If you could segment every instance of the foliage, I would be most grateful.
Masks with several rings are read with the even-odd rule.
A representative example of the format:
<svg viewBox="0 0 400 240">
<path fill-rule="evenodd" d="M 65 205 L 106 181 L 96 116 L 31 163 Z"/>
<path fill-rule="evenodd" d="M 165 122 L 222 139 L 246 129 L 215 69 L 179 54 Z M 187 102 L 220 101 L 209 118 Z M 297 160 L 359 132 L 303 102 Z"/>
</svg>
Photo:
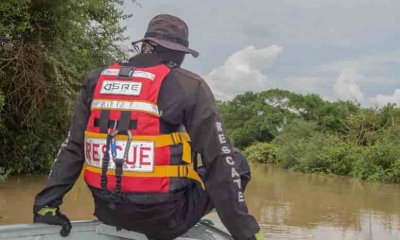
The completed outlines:
<svg viewBox="0 0 400 240">
<path fill-rule="evenodd" d="M 354 168 L 353 175 L 362 179 L 374 181 L 399 182 L 399 173 L 400 151 L 400 145 L 386 144 L 377 144 L 370 147 L 366 148 L 362 159 L 360 158 L 356 163 Z"/>
<path fill-rule="evenodd" d="M 295 114 L 292 109 L 288 108 L 286 100 L 288 97 L 285 95 L 292 96 L 296 96 L 288 91 L 275 89 L 257 94 L 249 92 L 242 95 L 238 95 L 236 98 L 229 102 L 220 103 L 220 110 L 229 133 L 236 146 L 240 148 L 244 148 L 257 141 L 272 141 L 279 133 L 284 124 L 289 120 L 295 117 Z"/>
<path fill-rule="evenodd" d="M 315 122 L 307 122 L 301 119 L 297 119 L 290 124 L 285 129 L 274 141 L 278 148 L 277 155 L 279 165 L 285 168 L 290 168 L 305 172 L 321 172 L 329 174 L 344 175 L 349 175 L 353 168 L 354 163 L 360 156 L 357 148 L 345 143 L 339 136 L 329 133 L 325 133 L 318 131 Z"/>
<path fill-rule="evenodd" d="M 2 112 L 2 110 L 4 106 L 4 96 L 0 90 L 0 113 Z M 1 137 L 1 132 L 2 132 L 4 127 L 2 117 L 1 119 L 1 114 L 0 114 L 0 135 Z"/>
<path fill-rule="evenodd" d="M 123 57 L 123 50 L 117 43 L 124 39 L 122 34 L 125 29 L 119 25 L 119 20 L 131 17 L 123 13 L 120 6 L 124 2 L 120 0 L 109 1 L 105 0 L 5 0 L 0 3 L 0 67 L 0 89 L 4 94 L 4 107 L 0 114 L 0 118 L 3 122 L 0 141 L 0 166 L 15 173 L 37 173 L 47 171 L 60 143 L 66 134 L 75 101 L 75 97 L 85 72 L 92 68 L 110 64 L 116 57 Z"/>
<path fill-rule="evenodd" d="M 0 167 L 0 183 L 4 182 L 7 178 L 9 175 L 11 171 L 11 170 L 6 171 L 5 169 Z"/>
<path fill-rule="evenodd" d="M 249 160 L 252 161 L 262 163 L 276 164 L 277 162 L 277 158 L 276 154 L 277 150 L 276 146 L 272 144 L 264 142 L 258 142 L 250 146 L 245 149 L 245 153 Z"/>
<path fill-rule="evenodd" d="M 359 104 L 347 101 L 329 102 L 322 99 L 316 95 L 301 95 L 282 90 L 273 89 L 257 93 L 248 93 L 238 96 L 231 101 L 220 103 L 220 108 L 230 135 L 237 147 L 245 148 L 245 152 L 250 160 L 270 164 L 289 169 L 311 173 L 319 172 L 336 175 L 346 175 L 372 181 L 400 182 L 400 109 L 393 104 L 389 104 L 381 108 L 362 108 Z"/>
</svg>

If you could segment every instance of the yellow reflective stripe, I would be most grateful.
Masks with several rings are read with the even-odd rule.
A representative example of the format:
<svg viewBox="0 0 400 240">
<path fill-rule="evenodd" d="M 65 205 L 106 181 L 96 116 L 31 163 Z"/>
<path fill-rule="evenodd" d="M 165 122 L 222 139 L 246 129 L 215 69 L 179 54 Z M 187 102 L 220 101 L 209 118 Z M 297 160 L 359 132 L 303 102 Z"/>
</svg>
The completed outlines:
<svg viewBox="0 0 400 240">
<path fill-rule="evenodd" d="M 174 143 L 177 144 L 178 142 L 177 137 L 176 139 L 175 133 L 171 133 L 171 137 Z"/>
<path fill-rule="evenodd" d="M 196 181 L 200 183 L 203 189 L 205 189 L 204 183 L 198 174 L 191 165 L 167 165 L 163 166 L 154 166 L 154 172 L 136 172 L 124 171 L 122 176 L 133 177 L 183 177 L 191 179 Z M 86 166 L 86 170 L 92 172 L 96 173 L 101 174 L 101 168 L 90 166 Z M 115 175 L 115 170 L 110 168 L 107 172 L 108 175 Z"/>
<path fill-rule="evenodd" d="M 151 141 L 155 142 L 155 147 L 160 147 L 173 145 L 182 143 L 182 144 L 186 143 L 189 147 L 189 152 L 190 150 L 190 145 L 186 142 L 190 141 L 190 139 L 189 135 L 185 132 L 174 133 L 176 135 L 170 134 L 156 135 L 152 136 L 146 135 L 133 135 L 132 137 L 132 141 Z M 97 133 L 86 131 L 85 132 L 85 137 L 88 138 L 94 138 L 105 139 L 107 138 L 107 134 L 101 133 Z M 127 136 L 125 135 L 118 135 L 113 139 L 118 140 L 127 140 Z M 179 137 L 175 136 L 180 136 L 180 139 Z"/>
<path fill-rule="evenodd" d="M 192 162 L 191 149 L 190 144 L 186 141 L 182 141 L 182 145 L 183 149 L 182 158 L 183 161 L 190 164 Z"/>
<path fill-rule="evenodd" d="M 205 185 L 198 173 L 192 168 L 194 167 L 189 167 L 188 170 L 186 178 L 192 179 L 198 182 L 199 182 L 202 187 L 203 190 L 205 190 Z"/>
<path fill-rule="evenodd" d="M 172 133 L 172 135 L 173 139 L 174 137 L 174 142 L 177 143 L 181 143 L 181 139 L 180 138 L 176 132 Z"/>
<path fill-rule="evenodd" d="M 154 166 L 154 171 L 152 172 L 139 172 L 123 171 L 123 176 L 134 177 L 177 177 L 179 173 L 179 165 L 174 166 L 166 165 L 164 166 Z M 86 170 L 93 172 L 102 174 L 101 173 L 101 168 L 96 167 L 92 166 L 88 166 L 87 165 Z M 115 170 L 110 168 L 107 172 L 108 175 L 115 175 Z"/>
</svg>

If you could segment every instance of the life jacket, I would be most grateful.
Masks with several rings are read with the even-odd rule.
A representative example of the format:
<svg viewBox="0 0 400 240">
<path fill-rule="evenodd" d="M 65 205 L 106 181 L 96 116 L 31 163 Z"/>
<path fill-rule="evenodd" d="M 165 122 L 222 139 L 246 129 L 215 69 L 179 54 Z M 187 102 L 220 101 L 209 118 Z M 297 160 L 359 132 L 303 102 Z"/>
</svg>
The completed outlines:
<svg viewBox="0 0 400 240">
<path fill-rule="evenodd" d="M 176 190 L 180 187 L 172 180 L 185 178 L 197 181 L 204 187 L 202 180 L 194 169 L 190 144 L 190 137 L 185 131 L 181 132 L 160 133 L 160 114 L 157 104 L 157 100 L 162 83 L 171 69 L 164 64 L 146 68 L 136 68 L 114 64 L 103 71 L 100 76 L 96 85 L 90 115 L 85 133 L 85 162 L 84 179 L 89 186 L 96 188 L 105 188 L 109 191 L 118 190 L 127 193 L 164 193 Z M 113 157 L 122 160 L 122 174 L 118 174 L 118 165 Z M 172 155 L 176 156 L 178 150 L 179 159 L 173 159 Z"/>
</svg>

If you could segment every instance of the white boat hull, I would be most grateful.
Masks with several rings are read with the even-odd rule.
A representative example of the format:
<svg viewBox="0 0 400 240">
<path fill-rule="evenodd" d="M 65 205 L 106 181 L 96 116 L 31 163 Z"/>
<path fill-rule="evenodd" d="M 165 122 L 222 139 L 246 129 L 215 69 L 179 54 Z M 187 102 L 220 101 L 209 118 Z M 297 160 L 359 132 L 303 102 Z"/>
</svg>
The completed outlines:
<svg viewBox="0 0 400 240">
<path fill-rule="evenodd" d="M 57 239 L 68 240 L 70 239 L 75 240 L 80 239 L 89 240 L 93 239 L 100 240 L 120 240 L 124 239 L 145 240 L 149 239 L 144 235 L 133 231 L 121 230 L 117 231 L 115 227 L 109 226 L 97 221 L 76 221 L 72 223 L 72 227 L 70 235 L 66 237 L 61 237 L 59 234 L 61 227 L 57 226 L 52 226 L 44 224 L 26 224 L 6 225 L 0 226 L 0 239 L 23 240 L 59 240 Z M 179 240 L 198 239 L 221 240 L 233 240 L 230 236 L 222 231 L 207 224 L 199 223 L 182 236 L 176 239 Z"/>
</svg>

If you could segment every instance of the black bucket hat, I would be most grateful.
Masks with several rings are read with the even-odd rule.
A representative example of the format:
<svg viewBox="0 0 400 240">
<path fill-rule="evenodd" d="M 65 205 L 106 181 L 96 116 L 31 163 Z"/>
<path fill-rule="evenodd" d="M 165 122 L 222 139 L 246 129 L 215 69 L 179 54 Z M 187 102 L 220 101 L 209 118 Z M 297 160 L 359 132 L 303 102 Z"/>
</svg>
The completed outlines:
<svg viewBox="0 0 400 240">
<path fill-rule="evenodd" d="M 185 22 L 181 19 L 177 17 L 171 15 L 165 14 L 161 14 L 156 16 L 150 21 L 146 32 L 144 38 L 137 41 L 132 42 L 133 46 L 140 42 L 147 41 L 151 41 L 156 43 L 163 47 L 173 50 L 180 51 L 191 54 L 192 56 L 196 57 L 200 56 L 198 52 L 192 49 L 188 48 L 189 44 L 188 37 L 188 27 Z"/>
</svg>

